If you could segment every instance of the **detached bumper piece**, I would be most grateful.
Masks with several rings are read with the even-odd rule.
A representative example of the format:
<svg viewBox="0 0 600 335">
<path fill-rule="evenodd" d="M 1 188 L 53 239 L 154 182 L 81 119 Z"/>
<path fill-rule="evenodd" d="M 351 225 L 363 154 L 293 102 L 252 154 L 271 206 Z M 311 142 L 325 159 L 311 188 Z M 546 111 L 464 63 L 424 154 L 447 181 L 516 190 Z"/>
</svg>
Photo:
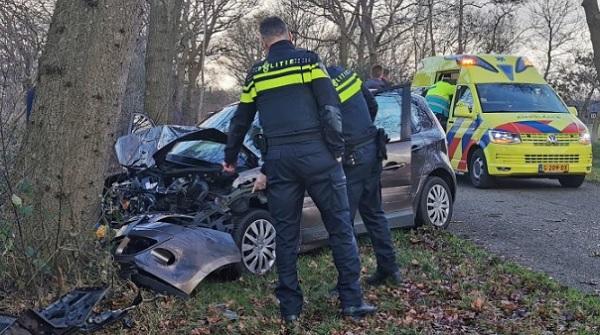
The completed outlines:
<svg viewBox="0 0 600 335">
<path fill-rule="evenodd" d="M 144 216 L 124 228 L 122 235 L 118 237 L 118 245 L 114 253 L 114 260 L 121 266 L 121 276 L 131 280 L 138 285 L 145 287 L 159 293 L 172 295 L 182 298 L 188 298 L 197 285 L 209 274 L 225 266 L 241 262 L 241 254 L 231 235 L 225 232 L 199 226 L 197 218 L 177 214 L 167 215 L 158 214 Z"/>
<path fill-rule="evenodd" d="M 0 314 L 0 335 L 63 335 L 79 333 L 91 333 L 101 329 L 117 321 L 124 319 L 131 308 L 104 311 L 99 313 L 92 312 L 94 308 L 105 296 L 108 288 L 82 288 L 71 291 L 44 309 L 38 310 L 26 310 L 19 318 Z M 132 306 L 137 306 L 141 301 L 141 295 L 133 302 Z"/>
</svg>

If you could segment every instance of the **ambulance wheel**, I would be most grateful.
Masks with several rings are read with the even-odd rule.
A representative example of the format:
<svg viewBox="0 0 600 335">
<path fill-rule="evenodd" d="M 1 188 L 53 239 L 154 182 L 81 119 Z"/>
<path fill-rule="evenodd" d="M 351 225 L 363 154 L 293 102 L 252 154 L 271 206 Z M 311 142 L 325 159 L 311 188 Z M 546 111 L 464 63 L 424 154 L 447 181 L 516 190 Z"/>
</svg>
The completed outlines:
<svg viewBox="0 0 600 335">
<path fill-rule="evenodd" d="M 585 179 L 585 175 L 572 175 L 568 176 L 562 176 L 558 178 L 559 182 L 560 182 L 561 186 L 568 188 L 576 188 L 580 187 L 583 183 Z"/>
<path fill-rule="evenodd" d="M 483 189 L 492 187 L 495 183 L 494 177 L 489 175 L 487 167 L 487 162 L 484 153 L 482 149 L 476 149 L 471 156 L 469 163 L 469 174 L 470 180 L 473 186 Z"/>
<path fill-rule="evenodd" d="M 272 218 L 268 211 L 260 209 L 250 209 L 247 213 L 235 219 L 236 226 L 233 235 L 234 239 L 240 250 L 242 259 L 235 267 L 239 273 L 248 273 L 258 275 L 262 275 L 267 273 L 274 267 L 275 261 L 275 241 L 276 233 Z"/>
</svg>

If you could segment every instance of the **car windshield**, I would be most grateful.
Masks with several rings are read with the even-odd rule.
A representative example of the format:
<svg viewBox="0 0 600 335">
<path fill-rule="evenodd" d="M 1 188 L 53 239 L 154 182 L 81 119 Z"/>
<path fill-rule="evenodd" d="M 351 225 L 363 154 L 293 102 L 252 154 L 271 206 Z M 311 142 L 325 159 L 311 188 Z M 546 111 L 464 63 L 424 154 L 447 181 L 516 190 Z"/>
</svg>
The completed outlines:
<svg viewBox="0 0 600 335">
<path fill-rule="evenodd" d="M 198 140 L 196 141 L 188 141 L 177 143 L 171 150 L 167 156 L 171 158 L 175 157 L 180 158 L 190 158 L 197 162 L 202 162 L 216 164 L 221 164 L 224 160 L 224 154 L 225 144 L 208 141 Z M 247 158 L 244 154 L 240 154 L 238 157 L 237 167 L 242 167 L 247 165 Z"/>
<path fill-rule="evenodd" d="M 524 112 L 569 113 L 565 106 L 548 84 L 477 84 L 477 90 L 483 113 L 508 112 L 517 113 Z"/>
<path fill-rule="evenodd" d="M 236 110 L 237 106 L 233 105 L 235 106 L 230 106 L 226 107 L 222 110 L 214 114 L 202 122 L 199 126 L 202 128 L 214 128 L 219 130 L 223 132 L 228 132 L 229 122 L 233 115 L 233 112 Z"/>
</svg>

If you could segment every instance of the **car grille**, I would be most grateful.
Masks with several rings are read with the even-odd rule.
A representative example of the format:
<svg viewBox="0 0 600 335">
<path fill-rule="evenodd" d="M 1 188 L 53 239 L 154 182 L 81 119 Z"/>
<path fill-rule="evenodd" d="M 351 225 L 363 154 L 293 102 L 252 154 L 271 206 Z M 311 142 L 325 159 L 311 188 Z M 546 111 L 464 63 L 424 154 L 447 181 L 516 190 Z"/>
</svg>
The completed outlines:
<svg viewBox="0 0 600 335">
<path fill-rule="evenodd" d="M 527 154 L 523 155 L 515 154 L 496 154 L 496 161 L 501 164 L 536 164 L 559 163 L 579 163 L 580 159 L 579 154 Z"/>
<path fill-rule="evenodd" d="M 535 146 L 569 146 L 567 145 L 578 143 L 579 139 L 578 134 L 565 134 L 560 133 L 556 134 L 520 134 L 522 143 L 528 144 L 532 144 Z M 550 142 L 549 139 L 550 136 L 554 136 L 556 138 L 556 142 Z"/>
<path fill-rule="evenodd" d="M 529 154 L 525 156 L 525 163 L 579 163 L 579 154 Z"/>
</svg>

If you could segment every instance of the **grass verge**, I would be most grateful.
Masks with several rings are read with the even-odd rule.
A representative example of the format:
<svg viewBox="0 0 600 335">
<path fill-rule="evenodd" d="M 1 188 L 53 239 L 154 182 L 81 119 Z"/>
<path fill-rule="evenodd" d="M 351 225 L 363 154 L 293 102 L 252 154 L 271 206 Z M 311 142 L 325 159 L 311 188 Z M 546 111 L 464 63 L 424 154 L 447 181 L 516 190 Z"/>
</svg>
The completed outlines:
<svg viewBox="0 0 600 335">
<path fill-rule="evenodd" d="M 329 250 L 326 248 L 300 257 L 300 275 L 305 297 L 305 306 L 300 325 L 293 333 L 306 334 L 458 334 L 513 333 L 529 334 L 558 333 L 596 334 L 600 332 L 600 298 L 558 285 L 546 275 L 534 272 L 489 254 L 471 243 L 445 232 L 422 229 L 416 231 L 396 231 L 394 236 L 405 277 L 405 283 L 399 287 L 365 288 L 365 299 L 379 306 L 378 315 L 359 322 L 340 318 L 337 301 L 328 297 L 328 290 L 334 286 L 336 276 Z M 130 333 L 159 334 L 281 334 L 286 332 L 280 321 L 273 289 L 276 283 L 276 275 L 272 273 L 261 277 L 247 276 L 234 282 L 207 281 L 202 283 L 192 299 L 184 302 L 170 299 L 148 307 L 133 317 L 138 321 Z M 364 275 L 375 268 L 374 256 L 367 242 L 363 240 L 360 246 Z M 108 333 L 120 332 L 113 328 Z"/>
</svg>

